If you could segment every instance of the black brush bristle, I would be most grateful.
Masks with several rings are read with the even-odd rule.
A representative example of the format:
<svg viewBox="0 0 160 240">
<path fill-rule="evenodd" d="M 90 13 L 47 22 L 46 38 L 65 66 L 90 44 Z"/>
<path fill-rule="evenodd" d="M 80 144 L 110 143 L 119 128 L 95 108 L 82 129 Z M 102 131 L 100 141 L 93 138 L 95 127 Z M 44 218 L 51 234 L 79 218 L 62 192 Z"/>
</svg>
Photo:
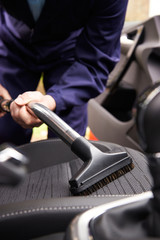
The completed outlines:
<svg viewBox="0 0 160 240">
<path fill-rule="evenodd" d="M 77 194 L 77 195 L 82 196 L 86 196 L 90 195 L 98 190 L 102 188 L 108 184 L 122 176 L 131 171 L 134 167 L 134 165 L 132 161 L 129 165 L 125 166 L 124 167 L 120 169 L 108 176 L 96 183 L 91 186 L 83 191 Z"/>
</svg>

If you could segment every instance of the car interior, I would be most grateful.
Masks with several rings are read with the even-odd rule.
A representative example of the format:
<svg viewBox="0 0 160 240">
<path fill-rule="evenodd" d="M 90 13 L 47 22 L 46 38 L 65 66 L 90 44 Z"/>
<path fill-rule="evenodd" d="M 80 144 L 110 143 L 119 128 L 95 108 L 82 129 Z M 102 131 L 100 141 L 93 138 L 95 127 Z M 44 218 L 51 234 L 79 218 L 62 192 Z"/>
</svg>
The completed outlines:
<svg viewBox="0 0 160 240">
<path fill-rule="evenodd" d="M 136 108 L 136 102 L 140 95 L 149 87 L 159 81 L 160 70 L 159 65 L 159 51 L 160 47 L 159 40 L 160 33 L 159 26 L 160 17 L 158 15 L 136 25 L 134 24 L 130 26 L 126 25 L 122 31 L 121 42 L 121 57 L 120 61 L 110 75 L 107 83 L 106 90 L 96 98 L 89 101 L 88 112 L 88 125 L 95 136 L 100 140 L 116 143 L 142 151 L 139 141 L 135 122 Z"/>
<path fill-rule="evenodd" d="M 158 115 L 159 91 L 159 35 L 160 16 L 156 16 L 137 25 L 124 27 L 122 34 L 121 51 L 121 59 L 110 76 L 104 93 L 89 102 L 88 112 L 89 116 L 89 127 L 98 139 L 98 141 L 81 140 L 77 134 L 62 121 L 51 115 L 47 110 L 39 117 L 56 133 L 58 138 L 39 141 L 15 147 L 8 144 L 1 146 L 0 153 L 0 193 L 0 233 L 3 239 L 9 239 L 70 240 L 93 239 L 97 240 L 110 239 L 155 239 L 160 237 L 158 225 L 159 217 L 159 186 L 160 182 L 158 177 L 159 167 L 159 155 L 154 153 L 159 152 Z M 91 192 L 73 193 L 71 183 L 75 188 L 84 169 L 92 175 L 91 167 L 92 157 L 98 153 L 111 156 L 116 163 L 118 154 L 123 154 L 121 161 L 128 159 L 132 162 L 134 168 L 111 179 L 106 183 L 97 187 Z M 86 149 L 89 143 L 89 158 L 84 159 Z M 122 170 L 122 166 L 114 171 Z M 80 183 L 85 187 L 85 181 Z M 96 162 L 101 160 L 96 157 Z M 89 178 L 89 184 L 93 183 Z"/>
</svg>

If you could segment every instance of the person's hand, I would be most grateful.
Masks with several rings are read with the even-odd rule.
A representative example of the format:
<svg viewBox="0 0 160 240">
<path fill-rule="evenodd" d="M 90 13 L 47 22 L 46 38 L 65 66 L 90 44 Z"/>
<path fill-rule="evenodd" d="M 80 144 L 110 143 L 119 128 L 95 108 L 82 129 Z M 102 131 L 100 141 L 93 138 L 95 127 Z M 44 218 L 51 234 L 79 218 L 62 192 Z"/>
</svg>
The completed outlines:
<svg viewBox="0 0 160 240">
<path fill-rule="evenodd" d="M 37 118 L 27 104 L 31 102 L 36 103 L 40 103 L 44 105 L 50 109 L 51 111 L 55 110 L 56 104 L 54 99 L 49 95 L 44 95 L 41 93 L 37 91 L 28 91 L 30 92 L 26 92 L 20 95 L 11 103 L 10 108 L 11 114 L 14 120 L 24 128 L 31 128 L 40 126 L 42 124 L 41 120 Z"/>
<path fill-rule="evenodd" d="M 4 99 L 11 100 L 11 97 L 9 93 L 6 88 L 4 88 L 0 83 L 0 96 L 4 98 Z M 0 117 L 2 117 L 7 113 L 4 112 L 0 112 Z"/>
</svg>

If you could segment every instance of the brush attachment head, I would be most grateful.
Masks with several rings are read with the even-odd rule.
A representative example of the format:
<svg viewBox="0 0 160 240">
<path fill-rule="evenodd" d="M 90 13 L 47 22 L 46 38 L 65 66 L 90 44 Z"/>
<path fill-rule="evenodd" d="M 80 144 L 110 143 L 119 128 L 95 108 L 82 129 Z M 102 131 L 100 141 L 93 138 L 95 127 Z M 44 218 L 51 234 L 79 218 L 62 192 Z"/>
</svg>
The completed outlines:
<svg viewBox="0 0 160 240">
<path fill-rule="evenodd" d="M 129 171 L 131 171 L 134 167 L 131 159 L 126 152 L 109 153 L 105 153 L 99 150 L 99 149 L 82 137 L 76 139 L 72 145 L 71 148 L 73 152 L 80 156 L 84 163 L 80 169 L 69 181 L 70 185 L 70 191 L 75 195 L 88 195 L 94 192 L 123 175 Z"/>
</svg>

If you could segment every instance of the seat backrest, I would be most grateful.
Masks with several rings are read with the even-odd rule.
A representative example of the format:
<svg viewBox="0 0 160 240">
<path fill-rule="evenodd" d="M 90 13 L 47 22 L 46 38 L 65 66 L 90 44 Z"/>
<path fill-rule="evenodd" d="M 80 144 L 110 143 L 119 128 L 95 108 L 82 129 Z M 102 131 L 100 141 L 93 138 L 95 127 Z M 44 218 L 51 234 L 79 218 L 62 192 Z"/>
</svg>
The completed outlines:
<svg viewBox="0 0 160 240">
<path fill-rule="evenodd" d="M 121 57 L 119 62 L 111 73 L 108 80 L 106 91 L 96 98 L 91 100 L 90 100 L 88 108 L 88 118 L 89 126 L 94 135 L 100 140 L 113 142 L 127 146 L 135 149 L 142 150 L 139 141 L 135 121 L 136 106 L 135 105 L 140 94 L 147 88 L 160 81 L 160 70 L 159 66 L 160 60 L 160 41 L 159 43 L 160 31 L 159 25 L 160 23 L 160 16 L 156 16 L 134 26 L 128 25 L 124 27 L 121 39 Z M 98 112 L 95 117 L 94 112 Z"/>
</svg>

